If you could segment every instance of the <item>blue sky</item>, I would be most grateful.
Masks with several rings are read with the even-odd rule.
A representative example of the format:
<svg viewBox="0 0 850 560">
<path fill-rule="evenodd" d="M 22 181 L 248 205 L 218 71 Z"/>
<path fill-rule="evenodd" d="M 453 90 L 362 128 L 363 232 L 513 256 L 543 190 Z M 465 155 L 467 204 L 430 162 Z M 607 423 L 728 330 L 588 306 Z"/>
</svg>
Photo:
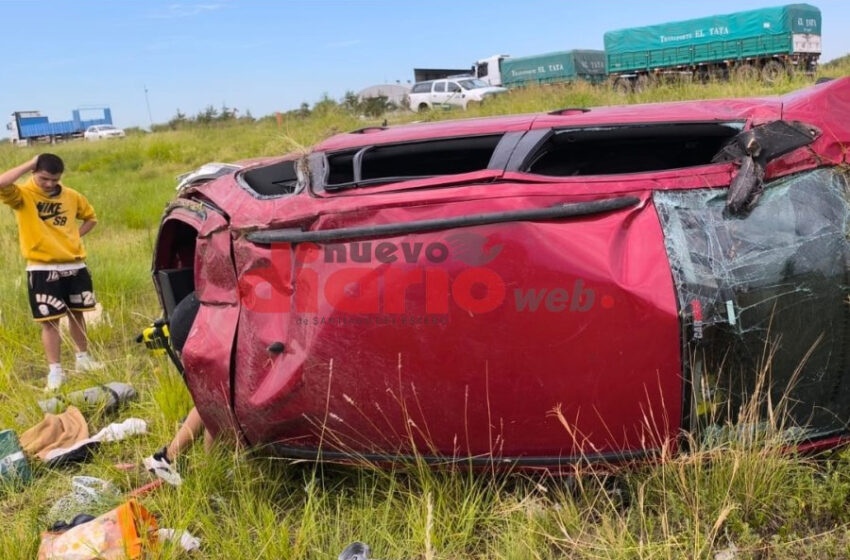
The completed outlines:
<svg viewBox="0 0 850 560">
<path fill-rule="evenodd" d="M 70 119 L 71 109 L 83 106 L 110 106 L 117 125 L 147 127 L 150 123 L 145 96 L 147 88 L 153 122 L 166 122 L 179 109 L 191 116 L 208 105 L 233 107 L 260 116 L 317 101 L 325 93 L 336 99 L 373 84 L 412 80 L 413 67 L 469 67 L 474 60 L 498 53 L 523 56 L 574 48 L 601 48 L 604 31 L 784 4 L 775 0 L 559 0 L 428 0 L 424 2 L 377 0 L 326 1 L 288 0 L 0 0 L 0 19 L 3 23 L 0 50 L 6 55 L 0 69 L 0 111 L 4 122 L 13 110 L 39 110 L 53 121 Z M 850 53 L 850 0 L 812 0 L 823 15 L 823 61 Z"/>
</svg>

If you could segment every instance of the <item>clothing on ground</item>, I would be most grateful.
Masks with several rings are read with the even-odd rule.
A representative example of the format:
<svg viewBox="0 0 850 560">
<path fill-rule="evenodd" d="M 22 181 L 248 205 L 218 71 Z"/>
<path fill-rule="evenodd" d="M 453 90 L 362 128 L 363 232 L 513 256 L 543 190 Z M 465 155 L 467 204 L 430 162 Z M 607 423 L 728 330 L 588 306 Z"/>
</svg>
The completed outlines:
<svg viewBox="0 0 850 560">
<path fill-rule="evenodd" d="M 89 431 L 84 417 L 76 407 L 70 406 L 62 414 L 46 414 L 43 420 L 22 434 L 20 440 L 22 448 L 29 454 L 44 460 L 51 450 L 71 447 L 76 443 L 89 437 Z"/>
</svg>

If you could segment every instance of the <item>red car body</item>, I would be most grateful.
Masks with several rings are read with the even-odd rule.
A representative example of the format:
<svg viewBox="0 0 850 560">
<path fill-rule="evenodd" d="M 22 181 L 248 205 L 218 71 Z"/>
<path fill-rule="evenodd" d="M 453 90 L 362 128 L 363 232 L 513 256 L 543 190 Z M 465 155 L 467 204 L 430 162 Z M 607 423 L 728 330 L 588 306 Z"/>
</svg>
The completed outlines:
<svg viewBox="0 0 850 560">
<path fill-rule="evenodd" d="M 181 356 L 186 380 L 204 423 L 212 430 L 234 429 L 249 443 L 299 458 L 399 460 L 415 456 L 436 462 L 450 460 L 550 467 L 581 460 L 625 460 L 680 447 L 682 435 L 739 418 L 707 419 L 705 410 L 722 396 L 732 412 L 756 392 L 755 371 L 764 366 L 765 347 L 774 358 L 767 395 L 789 395 L 796 442 L 836 442 L 845 435 L 850 414 L 844 339 L 850 332 L 847 292 L 846 194 L 841 170 L 850 140 L 850 80 L 841 79 L 779 98 L 716 100 L 611 107 L 367 129 L 330 138 L 303 155 L 272 159 L 184 186 L 163 217 L 154 258 L 154 277 L 166 317 L 182 297 L 194 290 L 201 304 Z M 764 176 L 744 211 L 731 212 L 726 201 L 748 158 Z M 800 139 L 769 152 L 788 138 L 776 123 L 792 123 Z"/>
</svg>

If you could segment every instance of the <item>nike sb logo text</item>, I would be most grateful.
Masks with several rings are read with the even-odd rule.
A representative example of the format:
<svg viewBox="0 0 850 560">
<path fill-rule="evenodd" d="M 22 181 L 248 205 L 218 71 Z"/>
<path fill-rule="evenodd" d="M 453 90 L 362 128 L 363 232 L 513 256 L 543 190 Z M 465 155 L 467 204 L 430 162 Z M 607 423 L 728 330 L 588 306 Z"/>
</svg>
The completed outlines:
<svg viewBox="0 0 850 560">
<path fill-rule="evenodd" d="M 44 221 L 58 217 L 63 213 L 62 207 L 62 203 L 58 202 L 37 202 L 36 207 L 40 218 Z"/>
</svg>

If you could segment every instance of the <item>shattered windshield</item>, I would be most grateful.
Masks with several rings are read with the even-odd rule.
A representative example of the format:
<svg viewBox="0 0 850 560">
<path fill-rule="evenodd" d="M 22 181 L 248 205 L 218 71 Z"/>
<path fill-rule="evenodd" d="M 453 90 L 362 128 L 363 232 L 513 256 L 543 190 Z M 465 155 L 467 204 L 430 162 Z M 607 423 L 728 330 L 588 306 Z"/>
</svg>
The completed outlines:
<svg viewBox="0 0 850 560">
<path fill-rule="evenodd" d="M 463 88 L 469 90 L 489 87 L 489 84 L 479 79 L 465 79 L 458 82 Z"/>
<path fill-rule="evenodd" d="M 850 402 L 840 399 L 850 382 L 844 374 L 850 365 L 850 354 L 844 348 L 850 335 L 848 214 L 847 174 L 833 167 L 796 174 L 767 184 L 765 192 L 750 214 L 744 217 L 730 217 L 724 209 L 727 190 L 657 191 L 653 198 L 660 217 L 685 329 L 686 364 L 696 397 L 692 421 L 719 424 L 742 421 L 741 412 L 753 396 L 763 389 L 768 401 L 758 409 L 762 421 L 768 417 L 769 405 L 783 407 L 800 432 L 809 436 L 845 429 L 850 417 Z"/>
</svg>

